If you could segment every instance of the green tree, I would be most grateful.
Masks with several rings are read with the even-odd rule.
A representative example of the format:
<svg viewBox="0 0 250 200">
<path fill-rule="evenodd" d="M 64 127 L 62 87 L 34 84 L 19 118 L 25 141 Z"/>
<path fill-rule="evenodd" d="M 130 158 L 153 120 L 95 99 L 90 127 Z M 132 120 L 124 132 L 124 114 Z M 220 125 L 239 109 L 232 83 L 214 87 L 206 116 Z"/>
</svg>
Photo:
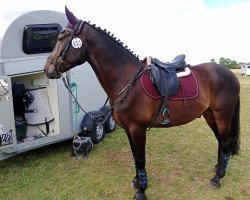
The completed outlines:
<svg viewBox="0 0 250 200">
<path fill-rule="evenodd" d="M 238 67 L 238 63 L 234 60 L 230 60 L 229 58 L 225 58 L 221 57 L 219 60 L 219 64 L 226 67 L 230 69 L 233 69 Z"/>
</svg>

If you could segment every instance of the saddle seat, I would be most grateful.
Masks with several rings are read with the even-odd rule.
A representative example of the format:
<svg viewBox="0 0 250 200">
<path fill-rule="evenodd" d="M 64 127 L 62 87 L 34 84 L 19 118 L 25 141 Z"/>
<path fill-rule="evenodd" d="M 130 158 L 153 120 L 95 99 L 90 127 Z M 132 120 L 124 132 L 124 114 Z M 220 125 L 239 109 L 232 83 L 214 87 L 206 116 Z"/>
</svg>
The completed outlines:
<svg viewBox="0 0 250 200">
<path fill-rule="evenodd" d="M 155 64 L 162 68 L 166 69 L 171 68 L 175 68 L 176 73 L 177 72 L 182 71 L 184 71 L 185 67 L 186 67 L 185 56 L 186 55 L 182 54 L 177 56 L 170 62 L 165 63 L 159 60 L 155 58 L 154 60 Z"/>
</svg>

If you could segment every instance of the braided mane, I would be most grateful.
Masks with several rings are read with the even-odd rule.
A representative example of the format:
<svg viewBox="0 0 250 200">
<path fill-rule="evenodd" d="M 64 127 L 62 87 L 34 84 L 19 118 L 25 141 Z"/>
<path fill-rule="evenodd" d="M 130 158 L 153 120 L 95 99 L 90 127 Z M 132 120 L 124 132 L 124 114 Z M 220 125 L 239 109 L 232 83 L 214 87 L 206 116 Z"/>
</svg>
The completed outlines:
<svg viewBox="0 0 250 200">
<path fill-rule="evenodd" d="M 97 27 L 96 24 L 90 24 L 90 21 L 86 22 L 93 28 L 98 31 L 102 32 L 103 33 L 113 40 L 115 43 L 122 47 L 130 53 L 135 57 L 138 59 L 140 57 L 132 51 L 133 50 L 128 49 L 128 46 L 123 44 L 124 43 L 120 41 L 122 40 L 116 38 L 113 33 L 112 35 L 111 32 L 106 30 L 107 29 L 102 29 L 101 27 Z"/>
</svg>

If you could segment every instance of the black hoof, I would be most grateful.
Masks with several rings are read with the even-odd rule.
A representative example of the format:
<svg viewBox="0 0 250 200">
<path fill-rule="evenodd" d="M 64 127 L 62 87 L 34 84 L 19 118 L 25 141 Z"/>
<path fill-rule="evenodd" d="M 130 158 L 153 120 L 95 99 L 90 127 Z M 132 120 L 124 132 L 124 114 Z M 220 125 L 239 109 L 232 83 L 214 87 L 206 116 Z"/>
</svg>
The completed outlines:
<svg viewBox="0 0 250 200">
<path fill-rule="evenodd" d="M 135 197 L 134 195 L 134 200 L 147 200 L 147 198 L 144 192 L 136 192 Z"/>
<path fill-rule="evenodd" d="M 132 188 L 130 189 L 139 189 L 139 181 L 137 177 L 134 177 L 133 181 L 132 182 L 130 187 Z"/>
<path fill-rule="evenodd" d="M 210 185 L 211 185 L 213 189 L 217 189 L 221 187 L 220 178 L 220 177 L 216 175 L 217 176 L 214 176 L 211 180 Z"/>
<path fill-rule="evenodd" d="M 221 183 L 219 182 L 212 182 L 211 180 L 210 185 L 211 185 L 213 189 L 219 189 L 221 187 Z"/>
</svg>

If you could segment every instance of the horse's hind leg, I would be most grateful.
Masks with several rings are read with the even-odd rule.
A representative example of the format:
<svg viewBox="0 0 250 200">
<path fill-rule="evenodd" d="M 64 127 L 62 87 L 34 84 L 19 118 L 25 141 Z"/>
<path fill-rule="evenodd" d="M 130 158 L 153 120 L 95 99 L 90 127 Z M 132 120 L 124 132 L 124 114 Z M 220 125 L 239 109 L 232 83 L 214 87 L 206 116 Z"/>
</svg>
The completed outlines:
<svg viewBox="0 0 250 200">
<path fill-rule="evenodd" d="M 203 113 L 203 115 L 207 123 L 214 133 L 215 136 L 218 142 L 218 151 L 217 164 L 215 166 L 214 172 L 216 172 L 218 167 L 219 160 L 221 152 L 221 148 L 219 134 L 218 128 L 214 117 L 213 111 L 209 108 Z"/>
<path fill-rule="evenodd" d="M 217 138 L 219 144 L 218 151 L 218 161 L 216 169 L 216 175 L 211 179 L 211 183 L 213 187 L 217 188 L 221 187 L 220 180 L 222 178 L 225 176 L 226 170 L 229 162 L 230 156 L 230 138 L 231 126 L 232 114 L 228 113 L 229 112 L 225 113 L 221 111 L 213 111 L 214 116 L 217 127 L 217 131 L 215 128 L 215 134 Z"/>
</svg>

